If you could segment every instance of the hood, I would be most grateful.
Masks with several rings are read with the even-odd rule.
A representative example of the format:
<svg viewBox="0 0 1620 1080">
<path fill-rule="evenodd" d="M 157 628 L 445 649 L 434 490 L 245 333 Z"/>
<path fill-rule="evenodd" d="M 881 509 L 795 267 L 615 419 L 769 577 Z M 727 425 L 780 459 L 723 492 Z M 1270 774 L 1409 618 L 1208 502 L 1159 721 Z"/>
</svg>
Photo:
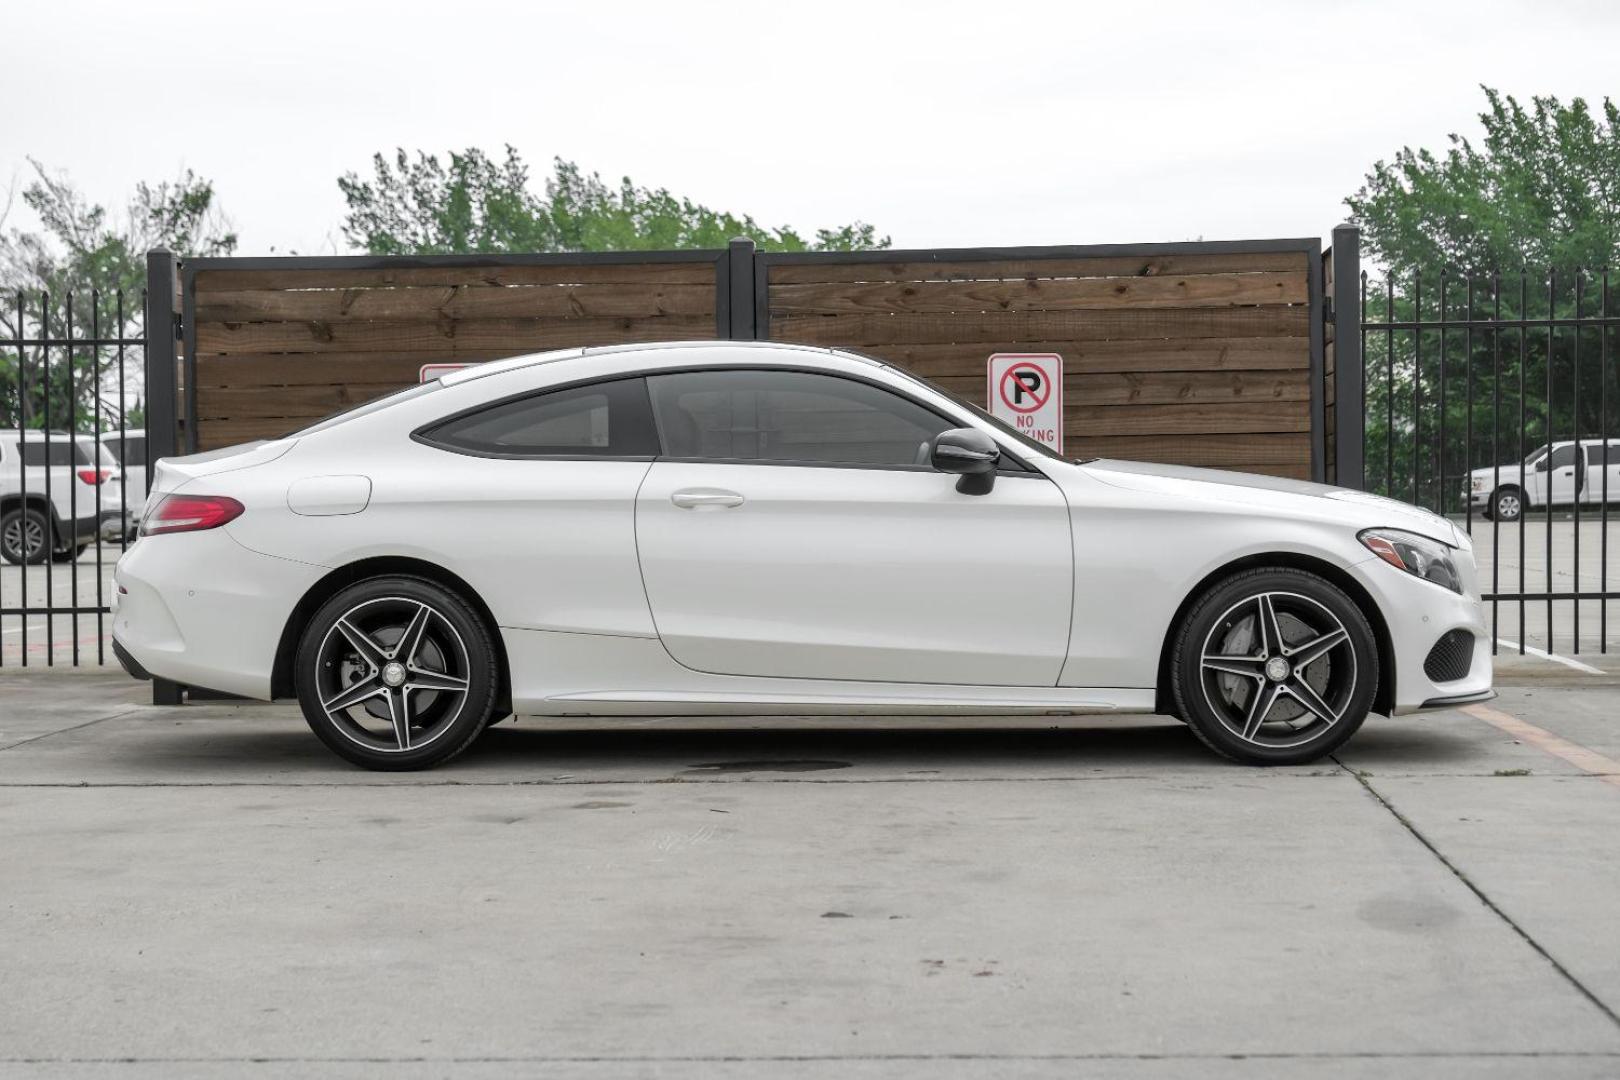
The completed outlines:
<svg viewBox="0 0 1620 1080">
<path fill-rule="evenodd" d="M 1311 482 L 1255 474 L 1164 464 L 1101 459 L 1079 466 L 1102 482 L 1126 489 L 1252 505 L 1258 510 L 1286 511 L 1291 507 L 1308 514 L 1334 513 L 1330 506 L 1338 503 L 1341 512 L 1360 507 L 1347 524 L 1358 528 L 1381 526 L 1406 529 L 1457 548 L 1465 543 L 1453 524 L 1446 518 L 1412 505 L 1378 495 Z"/>
<path fill-rule="evenodd" d="M 251 467 L 272 461 L 284 455 L 295 443 L 294 438 L 269 441 L 261 440 L 196 454 L 159 459 L 155 464 L 152 476 L 151 489 L 153 493 L 174 491 L 186 483 L 199 478 Z"/>
<path fill-rule="evenodd" d="M 1527 469 L 1522 462 L 1513 462 L 1496 466 L 1488 465 L 1473 469 L 1469 473 L 1469 477 L 1477 477 L 1494 478 L 1498 469 L 1503 477 L 1515 476 L 1522 473 Z"/>
</svg>

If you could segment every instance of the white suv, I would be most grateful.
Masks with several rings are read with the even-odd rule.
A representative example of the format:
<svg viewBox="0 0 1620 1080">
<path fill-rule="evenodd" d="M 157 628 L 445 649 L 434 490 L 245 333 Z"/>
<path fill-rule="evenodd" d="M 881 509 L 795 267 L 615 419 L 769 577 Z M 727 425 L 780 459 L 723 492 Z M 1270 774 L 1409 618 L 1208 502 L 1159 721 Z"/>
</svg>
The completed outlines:
<svg viewBox="0 0 1620 1080">
<path fill-rule="evenodd" d="M 0 430 L 0 558 L 14 564 L 74 559 L 105 529 L 117 536 L 122 511 L 123 491 L 119 463 L 91 437 L 73 436 L 65 432 Z"/>
<path fill-rule="evenodd" d="M 1620 438 L 1569 440 L 1541 446 L 1527 456 L 1524 462 L 1478 468 L 1469 473 L 1469 502 L 1486 517 L 1504 521 L 1517 520 L 1526 509 L 1559 505 L 1620 503 Z"/>
<path fill-rule="evenodd" d="M 138 530 L 143 515 L 147 482 L 147 465 L 146 434 L 143 428 L 103 432 L 99 438 L 103 447 L 118 463 L 122 473 L 125 503 L 122 521 L 128 538 L 132 540 Z"/>
</svg>

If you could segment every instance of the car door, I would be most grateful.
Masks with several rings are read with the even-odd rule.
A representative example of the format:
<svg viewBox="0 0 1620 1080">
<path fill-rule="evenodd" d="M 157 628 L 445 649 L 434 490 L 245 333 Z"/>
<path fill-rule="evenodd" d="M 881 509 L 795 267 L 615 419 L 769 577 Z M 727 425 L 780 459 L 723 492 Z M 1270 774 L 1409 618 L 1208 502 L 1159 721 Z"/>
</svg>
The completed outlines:
<svg viewBox="0 0 1620 1080">
<path fill-rule="evenodd" d="M 1584 474 L 1584 485 L 1580 494 L 1582 503 L 1597 505 L 1616 498 L 1616 469 L 1620 464 L 1620 454 L 1607 448 L 1605 442 L 1591 441 L 1585 444 L 1586 460 Z"/>
<path fill-rule="evenodd" d="M 1538 470 L 1546 469 L 1538 473 L 1542 485 L 1541 492 L 1546 496 L 1542 501 L 1557 505 L 1572 504 L 1585 485 L 1585 468 L 1584 455 L 1575 443 L 1562 443 L 1555 446 L 1549 456 L 1537 465 Z"/>
<path fill-rule="evenodd" d="M 636 528 L 643 577 L 657 632 L 674 659 L 691 669 L 728 675 L 975 685 L 1054 686 L 1066 656 L 1074 573 L 1068 508 L 1059 488 L 1043 475 L 1010 460 L 988 495 L 962 494 L 951 477 L 927 466 L 929 442 L 941 431 L 962 424 L 894 390 L 848 374 L 759 368 L 670 373 L 647 378 L 665 454 L 652 466 L 638 494 Z"/>
</svg>

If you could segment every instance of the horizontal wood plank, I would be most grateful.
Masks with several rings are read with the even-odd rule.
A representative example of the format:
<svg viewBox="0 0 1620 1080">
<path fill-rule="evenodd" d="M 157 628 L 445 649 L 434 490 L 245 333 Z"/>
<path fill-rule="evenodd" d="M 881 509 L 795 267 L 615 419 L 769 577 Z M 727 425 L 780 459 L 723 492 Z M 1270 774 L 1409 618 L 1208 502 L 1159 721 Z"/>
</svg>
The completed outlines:
<svg viewBox="0 0 1620 1080">
<path fill-rule="evenodd" d="M 1090 341 L 1033 341 L 921 345 L 899 344 L 862 347 L 859 352 L 895 364 L 924 377 L 968 376 L 984 377 L 989 356 L 995 351 L 1041 353 L 1055 353 L 1063 358 L 1066 372 L 1098 372 L 1240 370 L 1304 370 L 1309 368 L 1309 341 L 1305 338 L 1231 338 L 1217 339 Z"/>
<path fill-rule="evenodd" d="M 321 385 L 337 382 L 410 384 L 417 382 L 421 365 L 442 360 L 456 363 L 489 361 L 522 354 L 523 350 L 464 350 L 455 357 L 413 353 L 349 353 L 339 352 L 297 355 L 265 354 L 219 355 L 199 354 L 196 363 L 196 382 L 199 389 L 214 387 L 263 387 Z"/>
<path fill-rule="evenodd" d="M 471 285 L 504 286 L 604 283 L 638 284 L 657 283 L 713 283 L 716 279 L 716 263 L 706 261 L 670 263 L 575 264 L 512 266 L 358 268 L 354 267 L 202 270 L 195 275 L 195 286 L 199 299 L 206 292 L 220 290 L 315 289 L 408 286 L 450 286 Z"/>
<path fill-rule="evenodd" d="M 1251 467 L 1256 465 L 1305 467 L 1308 472 L 1310 457 L 1310 436 L 1306 433 L 1253 433 L 1209 435 L 1189 437 L 1141 436 L 1088 436 L 1065 434 L 1064 453 L 1068 456 L 1088 457 L 1092 456 L 1217 468 Z"/>
<path fill-rule="evenodd" d="M 1310 432 L 1309 402 L 1299 401 L 1254 404 L 1160 404 L 1125 407 L 1115 406 L 1071 405 L 1066 400 L 1063 412 L 1066 438 L 1071 433 L 1080 437 Z"/>
<path fill-rule="evenodd" d="M 1248 337 L 1305 337 L 1308 332 L 1308 307 L 1079 311 L 983 312 L 969 315 L 909 314 L 798 315 L 770 319 L 770 340 L 853 347 L 906 343 L 917 344 L 977 342 L 996 344 L 999 351 L 1007 342 L 1056 339 L 1076 341 Z"/>
<path fill-rule="evenodd" d="M 276 323 L 198 323 L 196 336 L 198 355 L 224 353 L 421 352 L 446 360 L 458 360 L 464 351 L 476 353 L 505 349 L 515 354 L 530 350 L 647 341 L 706 339 L 715 336 L 714 317 L 669 315 L 640 318 L 529 319 L 503 318 L 457 320 Z"/>
<path fill-rule="evenodd" d="M 393 320 L 498 317 L 605 317 L 673 315 L 714 315 L 715 291 L 711 284 L 583 284 L 496 287 L 474 286 L 276 290 L 259 289 L 214 291 L 198 295 L 195 318 L 200 322 Z"/>
<path fill-rule="evenodd" d="M 199 388 L 196 399 L 198 421 L 296 417 L 325 415 L 361 404 L 415 383 L 415 377 L 407 381 L 392 383 L 361 383 L 345 382 L 322 385 L 282 386 L 269 391 L 263 388 Z"/>
<path fill-rule="evenodd" d="M 844 262 L 832 260 L 769 266 L 769 285 L 827 282 L 868 282 L 1008 279 L 1012 278 L 1117 277 L 1308 270 L 1308 257 L 1303 251 L 1266 253 L 1131 255 L 1078 258 L 1026 258 L 1012 259 Z"/>
<path fill-rule="evenodd" d="M 1303 373 L 1266 371 L 1244 372 L 1166 372 L 1085 374 L 1065 369 L 1063 396 L 1066 405 L 1127 406 L 1144 404 L 1290 402 L 1309 400 L 1309 385 Z M 930 381 L 959 396 L 982 404 L 987 392 L 986 376 L 936 377 Z"/>
<path fill-rule="evenodd" d="M 786 315 L 858 312 L 939 312 L 972 313 L 987 311 L 1047 310 L 1302 304 L 1308 301 L 1308 280 L 1303 270 L 1295 272 L 1062 279 L 1026 279 L 980 282 L 924 282 L 824 283 L 771 286 L 768 297 L 772 318 Z"/>
<path fill-rule="evenodd" d="M 198 444 L 200 450 L 205 451 L 260 439 L 275 439 L 316 423 L 328 413 L 317 413 L 309 416 L 239 420 L 212 420 L 199 422 L 197 426 Z"/>
</svg>

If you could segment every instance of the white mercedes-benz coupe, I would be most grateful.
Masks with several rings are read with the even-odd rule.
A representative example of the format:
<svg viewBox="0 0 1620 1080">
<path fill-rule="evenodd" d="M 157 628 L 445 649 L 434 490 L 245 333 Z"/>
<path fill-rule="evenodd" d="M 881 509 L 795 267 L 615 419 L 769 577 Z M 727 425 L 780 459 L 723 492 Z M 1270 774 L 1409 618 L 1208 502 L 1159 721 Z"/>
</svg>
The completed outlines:
<svg viewBox="0 0 1620 1080">
<path fill-rule="evenodd" d="M 1067 462 L 981 411 L 892 366 L 845 352 L 762 343 L 683 343 L 566 350 L 479 365 L 363 405 L 281 439 L 158 461 L 141 536 L 116 566 L 115 651 L 130 672 L 265 700 L 296 696 L 314 733 L 349 762 L 377 769 L 420 769 L 450 760 L 505 716 L 1173 713 L 1219 753 L 1253 764 L 1305 763 L 1340 746 L 1371 712 L 1402 713 L 1491 697 L 1491 655 L 1468 537 L 1446 519 L 1384 498 L 1309 483 L 1199 469 L 1103 460 Z"/>
</svg>

